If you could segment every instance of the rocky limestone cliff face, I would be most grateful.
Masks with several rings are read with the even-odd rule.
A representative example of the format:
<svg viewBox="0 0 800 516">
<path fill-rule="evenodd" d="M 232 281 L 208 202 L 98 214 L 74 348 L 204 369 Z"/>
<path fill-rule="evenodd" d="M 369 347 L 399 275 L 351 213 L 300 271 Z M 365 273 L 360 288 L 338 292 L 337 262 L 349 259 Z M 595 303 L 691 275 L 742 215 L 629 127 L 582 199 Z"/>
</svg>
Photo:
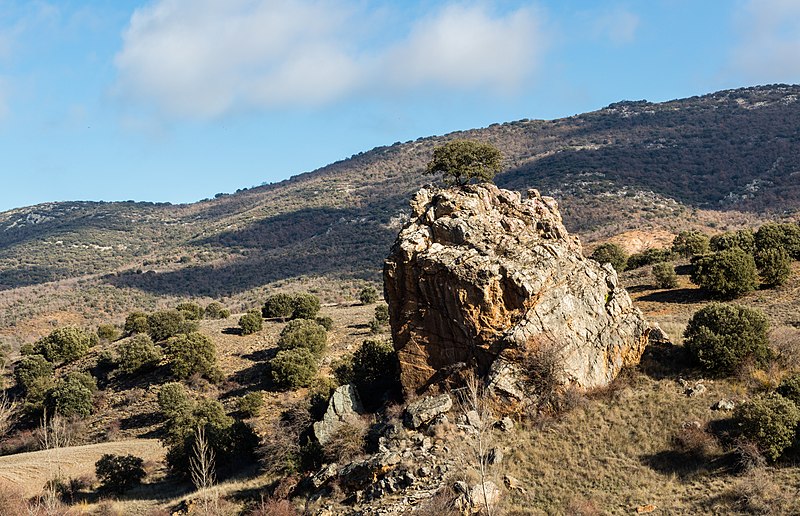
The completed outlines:
<svg viewBox="0 0 800 516">
<path fill-rule="evenodd" d="M 555 200 L 530 189 L 526 198 L 488 183 L 456 189 L 421 189 L 413 200 L 411 221 L 402 229 L 384 266 L 384 285 L 393 339 L 401 365 L 401 380 L 406 394 L 425 392 L 458 369 L 473 368 L 480 374 L 490 373 L 493 388 L 516 397 L 525 396 L 521 370 L 524 355 L 546 346 L 557 353 L 564 370 L 559 381 L 589 388 L 608 384 L 625 365 L 638 363 L 647 341 L 649 327 L 623 288 L 618 286 L 616 271 L 583 256 L 580 242 L 565 230 Z"/>
</svg>

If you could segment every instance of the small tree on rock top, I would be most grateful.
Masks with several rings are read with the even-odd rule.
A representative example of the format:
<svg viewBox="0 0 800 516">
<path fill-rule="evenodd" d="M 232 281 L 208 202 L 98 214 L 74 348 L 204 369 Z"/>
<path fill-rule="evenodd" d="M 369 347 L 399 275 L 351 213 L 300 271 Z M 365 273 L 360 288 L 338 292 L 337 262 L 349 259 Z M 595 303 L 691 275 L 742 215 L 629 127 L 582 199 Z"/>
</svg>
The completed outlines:
<svg viewBox="0 0 800 516">
<path fill-rule="evenodd" d="M 490 144 L 469 140 L 458 139 L 448 142 L 444 145 L 435 147 L 432 160 L 429 162 L 425 174 L 442 174 L 444 182 L 449 185 L 462 186 L 467 184 L 474 179 L 485 182 L 491 182 L 494 176 L 502 169 L 502 154 L 497 148 Z"/>
</svg>

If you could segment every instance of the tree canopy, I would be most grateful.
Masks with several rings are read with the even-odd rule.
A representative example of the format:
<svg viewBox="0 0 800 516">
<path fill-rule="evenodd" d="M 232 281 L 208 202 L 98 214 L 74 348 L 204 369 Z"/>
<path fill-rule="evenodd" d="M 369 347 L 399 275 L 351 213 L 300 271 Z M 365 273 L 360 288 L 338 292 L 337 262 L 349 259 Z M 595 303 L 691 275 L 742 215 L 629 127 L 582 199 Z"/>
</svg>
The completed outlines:
<svg viewBox="0 0 800 516">
<path fill-rule="evenodd" d="M 469 140 L 460 139 L 451 141 L 442 146 L 434 147 L 433 159 L 429 162 L 425 174 L 437 174 L 442 173 L 445 184 L 461 186 L 468 184 L 473 179 L 480 181 L 492 181 L 496 173 L 500 172 L 502 164 L 502 154 L 497 148 L 490 144 Z"/>
</svg>

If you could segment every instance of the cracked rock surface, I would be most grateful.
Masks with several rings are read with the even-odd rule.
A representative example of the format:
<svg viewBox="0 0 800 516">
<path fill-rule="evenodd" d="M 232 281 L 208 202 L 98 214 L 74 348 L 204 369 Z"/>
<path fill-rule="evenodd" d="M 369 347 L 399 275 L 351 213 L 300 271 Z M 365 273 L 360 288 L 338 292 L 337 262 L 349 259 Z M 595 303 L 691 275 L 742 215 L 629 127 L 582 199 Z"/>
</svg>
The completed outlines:
<svg viewBox="0 0 800 516">
<path fill-rule="evenodd" d="M 649 326 L 619 283 L 613 268 L 584 257 L 579 240 L 566 232 L 555 200 L 530 189 L 525 199 L 518 193 L 499 188 L 491 183 L 447 189 L 422 188 L 413 199 L 411 220 L 401 231 L 384 266 L 385 296 L 389 305 L 392 336 L 401 366 L 401 380 L 406 396 L 437 390 L 435 386 L 459 369 L 472 368 L 482 375 L 488 373 L 494 390 L 515 399 L 527 396 L 520 366 L 526 354 L 547 347 L 557 353 L 562 366 L 561 383 L 590 388 L 609 384 L 624 366 L 638 363 L 648 339 Z"/>
</svg>

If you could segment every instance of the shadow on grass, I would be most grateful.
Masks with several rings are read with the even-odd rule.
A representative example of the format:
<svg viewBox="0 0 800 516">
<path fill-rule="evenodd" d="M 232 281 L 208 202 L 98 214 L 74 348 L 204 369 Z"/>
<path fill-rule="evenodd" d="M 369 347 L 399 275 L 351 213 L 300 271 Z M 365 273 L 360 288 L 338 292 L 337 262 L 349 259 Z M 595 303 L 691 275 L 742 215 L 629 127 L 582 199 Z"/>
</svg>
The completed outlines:
<svg viewBox="0 0 800 516">
<path fill-rule="evenodd" d="M 701 453 L 691 451 L 671 450 L 666 450 L 651 454 L 644 455 L 640 457 L 641 462 L 653 470 L 665 475 L 674 475 L 683 481 L 693 480 L 697 475 L 712 474 L 717 475 L 730 472 L 733 461 L 730 453 L 716 456 L 707 456 Z"/>
<path fill-rule="evenodd" d="M 162 413 L 154 410 L 153 412 L 139 413 L 120 419 L 120 428 L 124 430 L 128 430 L 152 426 L 160 424 L 165 419 Z"/>
<path fill-rule="evenodd" d="M 241 328 L 237 327 L 228 327 L 224 329 L 223 328 L 222 333 L 228 335 L 234 335 L 241 336 L 242 332 Z"/>
<path fill-rule="evenodd" d="M 683 346 L 678 346 L 668 343 L 652 343 L 647 345 L 641 358 L 638 368 L 642 373 L 655 380 L 666 379 L 674 379 L 680 376 L 688 379 L 694 376 L 703 377 L 693 366 L 691 358 L 686 350 Z"/>
<path fill-rule="evenodd" d="M 709 301 L 710 299 L 708 293 L 701 289 L 691 288 L 680 288 L 676 289 L 657 291 L 638 298 L 638 301 L 679 304 L 694 304 Z"/>
</svg>

